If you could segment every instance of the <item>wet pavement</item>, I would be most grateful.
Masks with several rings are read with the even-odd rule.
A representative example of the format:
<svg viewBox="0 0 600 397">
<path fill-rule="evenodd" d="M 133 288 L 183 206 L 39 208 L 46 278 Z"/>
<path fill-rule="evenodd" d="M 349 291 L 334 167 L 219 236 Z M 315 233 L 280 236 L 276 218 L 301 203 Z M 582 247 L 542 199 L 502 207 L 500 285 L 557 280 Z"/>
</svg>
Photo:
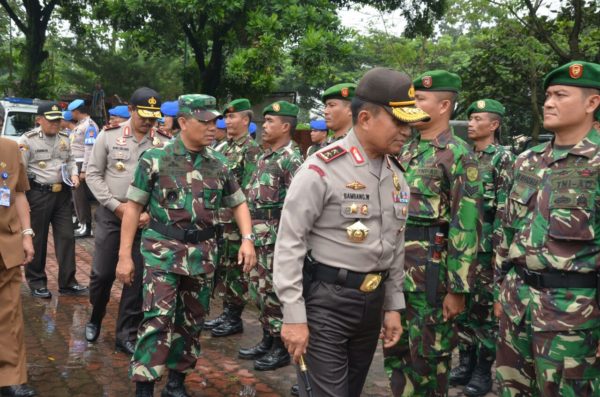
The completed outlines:
<svg viewBox="0 0 600 397">
<path fill-rule="evenodd" d="M 50 244 L 47 263 L 48 288 L 54 294 L 51 300 L 34 299 L 24 282 L 22 292 L 28 365 L 29 382 L 42 397 L 104 396 L 111 397 L 134 396 L 134 386 L 127 377 L 129 357 L 115 350 L 115 324 L 121 287 L 120 282 L 115 282 L 99 339 L 94 343 L 88 343 L 85 339 L 84 332 L 91 310 L 87 297 L 67 297 L 58 295 L 57 278 L 57 265 L 52 244 Z M 243 316 L 245 327 L 245 333 L 225 338 L 212 338 L 208 332 L 201 334 L 202 354 L 193 373 L 186 378 L 186 385 L 192 396 L 214 396 L 267 397 L 289 396 L 289 389 L 295 381 L 295 368 L 290 366 L 275 371 L 263 372 L 253 371 L 252 361 L 237 360 L 237 349 L 254 345 L 263 335 L 254 309 L 250 304 Z M 383 368 L 382 348 L 378 348 L 362 396 L 378 397 L 391 395 Z M 76 256 L 77 260 L 77 280 L 84 285 L 88 285 L 94 247 L 92 239 L 77 240 Z M 211 305 L 211 318 L 220 313 L 220 299 L 214 299 Z M 450 397 L 463 395 L 460 387 L 450 389 Z M 159 395 L 165 381 L 157 384 L 155 395 Z M 490 392 L 487 397 L 496 396 Z"/>
</svg>

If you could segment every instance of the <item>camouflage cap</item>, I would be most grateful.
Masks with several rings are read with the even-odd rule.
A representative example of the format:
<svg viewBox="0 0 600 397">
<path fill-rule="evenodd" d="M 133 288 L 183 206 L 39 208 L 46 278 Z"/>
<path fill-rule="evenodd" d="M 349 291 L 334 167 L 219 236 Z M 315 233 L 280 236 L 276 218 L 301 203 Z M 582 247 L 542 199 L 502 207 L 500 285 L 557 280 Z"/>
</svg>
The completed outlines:
<svg viewBox="0 0 600 397">
<path fill-rule="evenodd" d="M 37 115 L 42 116 L 51 121 L 54 120 L 59 120 L 63 118 L 63 114 L 58 102 L 49 101 L 51 102 L 45 102 L 39 105 L 37 111 Z"/>
<path fill-rule="evenodd" d="M 550 85 L 564 85 L 588 88 L 593 88 L 600 89 L 600 64 L 582 61 L 572 61 L 555 69 L 546 75 L 544 79 L 543 86 L 545 91 Z"/>
<path fill-rule="evenodd" d="M 201 94 L 187 94 L 181 95 L 178 99 L 179 107 L 179 114 L 188 114 L 200 121 L 205 121 L 203 122 L 211 121 L 222 116 L 216 109 L 216 99 L 212 96 Z"/>
<path fill-rule="evenodd" d="M 333 86 L 329 88 L 324 92 L 322 96 L 322 100 L 324 103 L 329 99 L 339 99 L 344 100 L 351 101 L 354 96 L 357 85 L 353 83 L 342 83 Z"/>
<path fill-rule="evenodd" d="M 499 102 L 495 100 L 491 99 L 482 99 L 474 102 L 468 107 L 467 112 L 467 116 L 469 116 L 473 113 L 495 113 L 503 117 L 505 113 L 505 107 Z"/>
<path fill-rule="evenodd" d="M 449 91 L 458 93 L 461 89 L 462 81 L 458 75 L 444 70 L 431 70 L 433 71 L 428 71 L 422 74 L 413 81 L 414 86 L 416 91 Z"/>
<path fill-rule="evenodd" d="M 299 110 L 298 106 L 286 101 L 278 101 L 269 105 L 263 109 L 263 115 L 270 114 L 280 116 L 297 117 Z"/>
<path fill-rule="evenodd" d="M 357 86 L 355 98 L 382 106 L 388 113 L 397 119 L 405 123 L 411 123 L 430 119 L 429 115 L 421 109 L 415 107 L 414 88 L 409 76 L 405 74 L 391 69 L 378 67 L 370 70 L 364 75 Z"/>
<path fill-rule="evenodd" d="M 134 91 L 130 99 L 130 104 L 136 107 L 137 113 L 144 118 L 159 118 L 163 116 L 160 111 L 161 103 L 161 96 L 154 90 L 147 87 L 141 87 Z"/>
<path fill-rule="evenodd" d="M 232 101 L 225 105 L 225 106 L 222 113 L 225 115 L 228 113 L 233 113 L 242 111 L 251 110 L 251 104 L 249 100 L 245 98 L 241 98 L 233 100 Z"/>
</svg>

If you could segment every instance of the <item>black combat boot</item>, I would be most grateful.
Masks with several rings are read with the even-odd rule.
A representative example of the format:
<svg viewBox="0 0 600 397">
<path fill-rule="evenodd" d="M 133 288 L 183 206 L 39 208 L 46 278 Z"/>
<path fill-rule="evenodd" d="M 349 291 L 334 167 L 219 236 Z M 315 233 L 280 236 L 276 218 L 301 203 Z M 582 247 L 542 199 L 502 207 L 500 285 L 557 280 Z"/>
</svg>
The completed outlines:
<svg viewBox="0 0 600 397">
<path fill-rule="evenodd" d="M 203 327 L 205 329 L 212 329 L 217 327 L 227 321 L 229 317 L 229 307 L 225 306 L 222 313 L 214 319 L 213 320 L 209 320 L 204 322 Z"/>
<path fill-rule="evenodd" d="M 476 364 L 476 350 L 474 346 L 469 346 L 464 350 L 459 348 L 459 366 L 454 368 L 450 372 L 449 381 L 451 385 L 466 385 L 470 380 L 474 369 Z"/>
<path fill-rule="evenodd" d="M 253 360 L 261 357 L 267 353 L 270 349 L 273 343 L 273 337 L 267 329 L 263 329 L 263 337 L 261 341 L 256 345 L 252 347 L 248 348 L 241 348 L 239 351 L 239 358 L 244 359 L 251 359 Z"/>
<path fill-rule="evenodd" d="M 211 330 L 211 335 L 214 337 L 222 337 L 232 335 L 243 332 L 243 322 L 241 318 L 241 315 L 244 308 L 243 306 L 230 306 L 228 318 L 221 324 Z"/>
<path fill-rule="evenodd" d="M 254 367 L 256 370 L 263 371 L 274 370 L 281 367 L 289 365 L 291 360 L 290 356 L 281 339 L 279 336 L 273 336 L 273 342 L 270 350 L 266 354 L 259 358 L 254 361 Z"/>
<path fill-rule="evenodd" d="M 186 374 L 172 370 L 170 370 L 168 379 L 167 383 L 165 387 L 161 393 L 161 397 L 190 397 L 190 395 L 188 394 L 184 384 Z"/>
<path fill-rule="evenodd" d="M 493 382 L 492 379 L 491 369 L 495 359 L 494 354 L 489 350 L 482 347 L 479 351 L 479 356 L 477 364 L 474 370 L 470 381 L 466 386 L 463 393 L 468 397 L 476 397 L 483 396 L 491 390 Z"/>
<path fill-rule="evenodd" d="M 299 396 L 300 394 L 299 388 L 299 384 L 295 384 L 291 387 L 290 392 L 290 394 L 293 396 Z"/>
<path fill-rule="evenodd" d="M 136 392 L 135 396 L 138 397 L 153 397 L 154 393 L 154 382 L 136 382 Z"/>
</svg>

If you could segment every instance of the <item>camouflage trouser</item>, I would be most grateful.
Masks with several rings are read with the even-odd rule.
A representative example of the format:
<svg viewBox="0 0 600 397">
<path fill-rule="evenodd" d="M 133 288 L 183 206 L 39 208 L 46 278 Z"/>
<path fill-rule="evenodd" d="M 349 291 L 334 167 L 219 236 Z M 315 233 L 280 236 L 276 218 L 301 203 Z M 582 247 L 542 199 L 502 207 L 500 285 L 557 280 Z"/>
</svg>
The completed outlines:
<svg viewBox="0 0 600 397">
<path fill-rule="evenodd" d="M 222 259 L 223 273 L 224 294 L 223 301 L 225 306 L 245 307 L 246 302 L 246 294 L 248 291 L 248 280 L 243 271 L 243 265 L 238 265 L 238 252 L 240 248 L 240 240 L 226 240 L 224 245 L 225 247 L 225 254 Z"/>
<path fill-rule="evenodd" d="M 491 273 L 485 277 L 479 277 L 472 294 L 467 295 L 466 299 L 466 310 L 458 316 L 456 320 L 459 340 L 459 348 L 464 351 L 470 346 L 475 347 L 479 352 L 484 348 L 490 355 L 495 356 L 498 325 L 498 321 L 493 312 L 493 284 L 486 282 L 492 279 L 492 269 L 485 269 L 480 271 Z M 480 263 L 491 263 L 491 254 L 479 254 L 478 258 Z M 478 280 L 485 280 L 485 283 Z"/>
<path fill-rule="evenodd" d="M 129 376 L 134 381 L 153 381 L 160 378 L 166 368 L 175 370 L 179 372 L 188 372 L 194 368 L 200 353 L 199 335 L 209 306 L 211 289 L 212 275 L 185 276 L 156 269 L 145 267 L 144 271 L 143 306 L 144 318 L 138 330 L 138 338 L 135 351 L 130 364 Z"/>
<path fill-rule="evenodd" d="M 406 309 L 402 314 L 402 324 L 404 331 L 399 342 L 394 348 L 384 349 L 384 363 L 387 374 L 390 378 L 392 391 L 394 396 L 416 396 L 420 397 L 431 396 L 446 396 L 448 392 L 448 382 L 451 354 L 458 341 L 455 323 L 442 321 L 442 308 L 433 308 L 427 303 L 425 292 L 405 292 L 406 302 Z"/>
<path fill-rule="evenodd" d="M 595 328 L 580 330 L 533 332 L 529 312 L 519 326 L 514 323 L 504 314 L 500 317 L 499 338 L 497 353 L 497 379 L 499 383 L 499 392 L 502 397 L 524 396 L 565 397 L 577 397 L 600 396 L 600 358 L 596 357 L 596 352 L 600 338 L 600 328 Z"/>
<path fill-rule="evenodd" d="M 264 329 L 268 329 L 272 335 L 278 336 L 281 330 L 283 314 L 280 301 L 275 293 L 273 285 L 273 265 L 274 245 L 268 245 L 255 247 L 257 256 L 257 264 L 254 269 L 250 272 L 250 285 L 249 292 L 250 296 L 255 302 L 260 312 L 259 319 Z"/>
</svg>

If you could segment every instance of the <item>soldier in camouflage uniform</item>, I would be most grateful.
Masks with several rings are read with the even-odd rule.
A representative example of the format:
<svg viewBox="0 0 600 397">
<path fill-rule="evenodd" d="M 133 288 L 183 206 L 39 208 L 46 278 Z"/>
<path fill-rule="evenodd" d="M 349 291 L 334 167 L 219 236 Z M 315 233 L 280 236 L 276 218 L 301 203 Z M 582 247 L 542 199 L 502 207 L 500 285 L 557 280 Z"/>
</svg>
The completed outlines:
<svg viewBox="0 0 600 397">
<path fill-rule="evenodd" d="M 211 335 L 215 337 L 232 335 L 243 331 L 243 323 L 241 317 L 246 301 L 245 295 L 248 289 L 248 281 L 245 276 L 242 267 L 238 264 L 237 257 L 240 245 L 240 232 L 233 219 L 231 209 L 224 209 L 221 214 L 223 226 L 223 250 L 218 270 L 218 278 L 222 278 L 225 290 L 223 300 L 223 313 L 214 319 L 205 323 L 205 328 L 211 329 Z M 226 105 L 223 111 L 227 128 L 228 138 L 227 143 L 218 150 L 226 157 L 228 166 L 245 195 L 251 177 L 256 167 L 256 163 L 261 150 L 259 146 L 249 135 L 248 128 L 253 116 L 249 100 L 242 98 L 231 101 Z"/>
<path fill-rule="evenodd" d="M 290 364 L 290 357 L 281 340 L 280 335 L 283 315 L 281 309 L 281 305 L 273 287 L 273 256 L 281 212 L 287 192 L 294 174 L 303 161 L 298 148 L 290 138 L 296 127 L 298 110 L 297 106 L 285 101 L 278 101 L 266 107 L 263 111 L 265 121 L 263 125 L 263 141 L 270 147 L 259 159 L 256 171 L 253 175 L 248 192 L 248 199 L 252 217 L 253 231 L 256 237 L 255 243 L 258 261 L 258 265 L 250 271 L 250 295 L 255 301 L 260 312 L 259 319 L 263 327 L 263 338 L 256 346 L 238 351 L 241 359 L 254 359 L 254 368 L 258 370 L 272 370 Z"/>
<path fill-rule="evenodd" d="M 478 217 L 482 195 L 482 188 L 476 161 L 472 152 L 464 141 L 454 135 L 448 123 L 462 82 L 457 75 L 444 71 L 430 71 L 414 80 L 416 105 L 431 116 L 431 121 L 414 124 L 419 132 L 402 150 L 399 156 L 410 190 L 410 199 L 406 235 L 405 282 L 406 314 L 402 316 L 404 332 L 400 341 L 395 347 L 384 350 L 386 370 L 390 376 L 393 396 L 445 396 L 448 391 L 448 379 L 451 354 L 457 342 L 454 317 L 464 310 L 466 294 L 471 291 L 473 280 L 469 276 L 476 260 L 478 244 Z M 438 244 L 433 244 L 436 233 L 441 233 L 444 239 Z M 433 250 L 440 256 L 438 260 L 433 254 Z"/>
<path fill-rule="evenodd" d="M 492 384 L 491 367 L 495 359 L 498 322 L 493 313 L 493 255 L 500 240 L 501 232 L 500 228 L 508 192 L 512 184 L 512 165 L 514 161 L 514 155 L 499 143 L 499 132 L 505 109 L 501 103 L 492 99 L 481 99 L 471 104 L 467 110 L 469 119 L 468 136 L 475 143 L 474 151 L 479 164 L 479 172 L 484 188 L 483 214 L 480 218 L 482 233 L 479 244 L 477 276 L 473 293 L 467 298 L 467 310 L 457 318 L 459 334 L 459 365 L 450 372 L 450 384 L 466 385 L 465 396 L 482 396 L 491 390 Z"/>
<path fill-rule="evenodd" d="M 326 125 L 329 130 L 333 131 L 333 135 L 327 139 L 327 145 L 343 138 L 349 131 L 352 127 L 352 122 L 351 103 L 355 94 L 356 84 L 350 83 L 340 83 L 329 88 L 322 94 L 322 100 L 325 105 L 324 114 Z"/>
<path fill-rule="evenodd" d="M 554 70 L 545 77 L 544 128 L 555 133 L 553 140 L 535 147 L 521 154 L 514 163 L 514 182 L 507 201 L 505 221 L 502 226 L 502 241 L 497 250 L 496 263 L 497 282 L 501 283 L 499 302 L 495 304 L 495 312 L 500 318 L 496 366 L 501 396 L 600 396 L 600 216 L 600 134 L 592 128 L 594 113 L 600 106 L 600 65 L 575 60 Z"/>
<path fill-rule="evenodd" d="M 253 266 L 257 260 L 251 240 L 251 221 L 245 197 L 234 176 L 212 150 L 206 150 L 214 138 L 215 120 L 220 114 L 215 109 L 216 100 L 209 95 L 191 94 L 179 97 L 179 123 L 182 130 L 178 137 L 161 148 L 151 148 L 142 155 L 127 195 L 129 200 L 123 220 L 117 277 L 126 284 L 132 283 L 134 269 L 131 251 L 141 212 L 147 206 L 150 216 L 149 226 L 143 231 L 141 249 L 144 260 L 144 318 L 139 329 L 136 349 L 131 361 L 130 376 L 136 383 L 136 396 L 149 397 L 153 395 L 154 382 L 161 377 L 165 369 L 169 368 L 169 379 L 161 396 L 188 396 L 184 384 L 185 374 L 193 369 L 200 352 L 199 335 L 209 305 L 216 252 L 215 226 L 219 220 L 219 210 L 223 207 L 233 208 L 233 214 L 244 239 L 241 245 L 238 260 L 248 266 Z"/>
</svg>

